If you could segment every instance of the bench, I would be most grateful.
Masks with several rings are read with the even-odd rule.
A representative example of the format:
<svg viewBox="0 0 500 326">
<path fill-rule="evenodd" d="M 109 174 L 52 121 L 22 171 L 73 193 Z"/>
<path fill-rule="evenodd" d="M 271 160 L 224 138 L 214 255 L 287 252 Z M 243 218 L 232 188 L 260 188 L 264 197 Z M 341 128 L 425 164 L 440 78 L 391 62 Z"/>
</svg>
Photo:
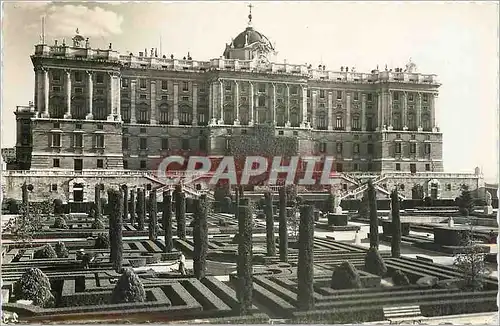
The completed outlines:
<svg viewBox="0 0 500 326">
<path fill-rule="evenodd" d="M 383 309 L 384 313 L 384 317 L 392 324 L 399 324 L 412 322 L 414 324 L 420 324 L 425 317 L 421 314 L 420 306 L 400 306 L 398 307 L 384 307 Z"/>
</svg>

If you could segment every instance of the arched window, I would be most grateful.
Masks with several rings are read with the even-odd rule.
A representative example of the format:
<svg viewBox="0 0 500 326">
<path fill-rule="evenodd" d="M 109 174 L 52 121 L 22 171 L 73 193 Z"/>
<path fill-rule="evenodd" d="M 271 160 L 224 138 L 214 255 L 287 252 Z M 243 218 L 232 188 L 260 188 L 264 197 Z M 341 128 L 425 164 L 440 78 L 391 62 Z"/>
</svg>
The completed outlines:
<svg viewBox="0 0 500 326">
<path fill-rule="evenodd" d="M 297 108 L 292 108 L 290 111 L 290 123 L 292 127 L 299 127 L 300 123 L 299 120 L 299 116 Z"/>
<path fill-rule="evenodd" d="M 126 123 L 130 123 L 131 115 L 130 102 L 123 102 L 122 100 L 121 105 L 121 115 L 122 121 Z"/>
<path fill-rule="evenodd" d="M 360 119 L 359 115 L 355 114 L 357 115 L 353 115 L 352 120 L 352 127 L 351 125 L 352 130 L 361 130 L 361 126 Z"/>
<path fill-rule="evenodd" d="M 55 96 L 51 98 L 50 97 L 50 102 L 49 109 L 50 107 L 49 113 L 51 118 L 63 118 L 66 111 L 66 103 L 64 102 L 64 98 L 59 96 Z"/>
<path fill-rule="evenodd" d="M 327 119 L 327 115 L 324 111 L 320 111 L 317 117 L 316 124 L 317 124 L 316 128 L 320 130 L 326 130 L 328 125 Z"/>
<path fill-rule="evenodd" d="M 407 118 L 408 120 L 408 129 L 413 131 L 417 129 L 416 127 L 416 123 L 414 114 L 413 113 L 409 113 Z"/>
<path fill-rule="evenodd" d="M 145 103 L 141 103 L 138 107 L 136 119 L 137 119 L 137 123 L 145 124 L 149 124 L 150 122 L 150 115 L 149 106 Z"/>
<path fill-rule="evenodd" d="M 171 116 L 168 105 L 165 103 L 164 103 L 159 106 L 159 124 L 171 124 L 172 121 Z"/>
<path fill-rule="evenodd" d="M 343 130 L 344 129 L 344 125 L 343 116 L 340 114 L 339 113 L 336 117 L 336 120 L 335 129 L 339 130 Z"/>
<path fill-rule="evenodd" d="M 188 106 L 182 106 L 180 109 L 179 124 L 182 125 L 188 125 L 192 124 L 192 115 L 191 108 Z"/>
</svg>

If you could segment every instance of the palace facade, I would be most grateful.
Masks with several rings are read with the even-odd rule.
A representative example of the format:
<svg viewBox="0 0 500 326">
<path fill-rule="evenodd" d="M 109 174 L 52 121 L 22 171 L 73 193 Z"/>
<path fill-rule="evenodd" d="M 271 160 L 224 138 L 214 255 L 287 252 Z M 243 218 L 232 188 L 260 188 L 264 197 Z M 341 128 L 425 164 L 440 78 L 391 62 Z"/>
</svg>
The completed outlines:
<svg viewBox="0 0 500 326">
<path fill-rule="evenodd" d="M 268 38 L 253 28 L 250 15 L 249 26 L 227 44 L 221 57 L 207 61 L 193 60 L 189 53 L 183 58 L 163 55 L 154 49 L 136 53 L 120 54 L 110 43 L 107 49 L 92 49 L 89 40 L 77 32 L 71 43 L 37 44 L 31 58 L 34 69 L 35 100 L 29 106 L 17 107 L 17 137 L 16 150 L 17 170 L 45 173 L 101 175 L 116 171 L 124 175 L 129 171 L 133 174 L 155 170 L 161 159 L 174 151 L 220 156 L 228 153 L 229 140 L 233 135 L 252 134 L 256 124 L 274 125 L 276 137 L 297 137 L 299 154 L 314 153 L 336 157 L 334 167 L 341 177 L 342 188 L 345 192 L 358 188 L 356 175 L 393 175 L 388 182 L 398 185 L 397 176 L 410 180 L 425 179 L 425 188 L 436 197 L 455 197 L 463 183 L 475 189 L 481 186 L 481 173 L 462 174 L 457 178 L 443 174 L 442 137 L 436 117 L 436 99 L 440 85 L 435 75 L 419 73 L 411 60 L 404 68 L 376 69 L 369 72 L 357 72 L 354 68 L 345 66 L 332 71 L 325 67 L 276 62 L 274 46 Z"/>
</svg>

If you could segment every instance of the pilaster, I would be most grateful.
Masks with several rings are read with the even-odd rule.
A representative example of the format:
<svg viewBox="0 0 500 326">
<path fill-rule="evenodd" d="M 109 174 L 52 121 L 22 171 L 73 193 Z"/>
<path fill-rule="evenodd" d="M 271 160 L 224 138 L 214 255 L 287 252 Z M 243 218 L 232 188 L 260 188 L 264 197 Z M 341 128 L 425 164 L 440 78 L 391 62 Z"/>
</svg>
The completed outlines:
<svg viewBox="0 0 500 326">
<path fill-rule="evenodd" d="M 418 92 L 417 97 L 417 114 L 416 118 L 417 128 L 418 131 L 422 131 L 421 117 L 422 113 L 422 93 L 420 92 Z"/>
<path fill-rule="evenodd" d="M 408 95 L 406 91 L 404 91 L 403 94 L 403 109 L 402 120 L 403 130 L 406 131 L 408 130 L 408 103 L 407 101 Z"/>
<path fill-rule="evenodd" d="M 307 86 L 302 85 L 301 88 L 301 105 L 300 107 L 302 116 L 302 120 L 301 125 L 300 123 L 301 128 L 305 128 L 307 125 Z"/>
<path fill-rule="evenodd" d="M 71 117 L 71 92 L 72 88 L 71 81 L 71 71 L 67 70 L 65 72 L 66 83 L 65 88 L 66 86 L 66 111 L 64 115 L 65 120 L 66 119 L 70 119 Z"/>
<path fill-rule="evenodd" d="M 50 117 L 49 110 L 49 95 L 50 87 L 49 78 L 48 69 L 44 69 L 43 71 L 44 89 L 44 106 L 42 116 L 43 117 L 47 118 Z"/>
<path fill-rule="evenodd" d="M 351 131 L 351 92 L 347 91 L 349 92 L 346 92 L 346 119 L 345 130 L 347 131 Z"/>
<path fill-rule="evenodd" d="M 219 117 L 218 124 L 225 124 L 224 117 L 224 87 L 223 80 L 219 79 L 218 82 L 218 86 L 219 90 L 218 95 L 218 100 L 217 105 L 218 103 Z"/>
<path fill-rule="evenodd" d="M 233 92 L 234 100 L 234 111 L 235 115 L 234 120 L 234 125 L 240 125 L 239 114 L 239 101 L 240 97 L 239 92 L 239 85 L 238 81 L 235 80 L 234 83 L 234 94 Z"/>
<path fill-rule="evenodd" d="M 317 90 L 312 90 L 311 98 L 312 114 L 311 123 L 313 128 L 316 128 L 316 122 L 317 104 Z"/>
<path fill-rule="evenodd" d="M 286 86 L 286 120 L 285 125 L 286 127 L 290 127 L 291 126 L 290 119 L 290 87 L 287 83 Z"/>
<path fill-rule="evenodd" d="M 156 89 L 157 81 L 155 80 L 151 80 L 150 85 L 150 96 L 151 98 L 150 103 L 151 111 L 150 120 L 150 124 L 157 124 L 157 117 L 156 98 Z"/>
<path fill-rule="evenodd" d="M 130 122 L 133 124 L 137 123 L 136 122 L 136 85 L 137 81 L 136 79 L 132 79 L 130 82 L 131 94 L 131 98 L 130 111 L 131 109 L 130 116 Z"/>
<path fill-rule="evenodd" d="M 173 111 L 174 109 L 173 116 L 173 125 L 179 125 L 178 98 L 179 100 L 179 86 L 178 82 L 174 82 L 173 87 Z"/>
<path fill-rule="evenodd" d="M 192 121 L 192 125 L 196 126 L 198 123 L 198 85 L 195 83 L 193 83 L 192 86 L 192 98 L 193 96 L 192 103 L 192 112 L 193 116 Z"/>
<path fill-rule="evenodd" d="M 93 74 L 91 71 L 87 71 L 87 78 L 88 98 L 88 111 L 85 119 L 92 120 L 94 116 L 93 111 Z"/>
<path fill-rule="evenodd" d="M 364 93 L 362 93 L 361 112 L 361 129 L 362 131 L 366 131 L 367 128 L 366 123 L 366 107 L 367 95 Z"/>
<path fill-rule="evenodd" d="M 332 91 L 329 91 L 328 94 L 328 130 L 333 130 L 333 123 L 334 119 L 333 118 L 333 95 Z"/>
</svg>

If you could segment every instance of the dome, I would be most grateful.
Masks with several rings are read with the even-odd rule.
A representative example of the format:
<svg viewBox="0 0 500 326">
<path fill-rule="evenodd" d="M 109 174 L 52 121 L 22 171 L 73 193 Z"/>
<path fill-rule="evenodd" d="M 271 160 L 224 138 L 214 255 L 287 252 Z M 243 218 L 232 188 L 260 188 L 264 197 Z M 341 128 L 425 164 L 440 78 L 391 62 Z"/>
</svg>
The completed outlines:
<svg viewBox="0 0 500 326">
<path fill-rule="evenodd" d="M 257 42 L 266 43 L 270 48 L 274 50 L 274 48 L 268 38 L 264 35 L 255 30 L 252 27 L 248 27 L 236 37 L 233 42 L 234 48 L 243 48 L 247 45 L 253 44 L 253 43 Z"/>
</svg>

